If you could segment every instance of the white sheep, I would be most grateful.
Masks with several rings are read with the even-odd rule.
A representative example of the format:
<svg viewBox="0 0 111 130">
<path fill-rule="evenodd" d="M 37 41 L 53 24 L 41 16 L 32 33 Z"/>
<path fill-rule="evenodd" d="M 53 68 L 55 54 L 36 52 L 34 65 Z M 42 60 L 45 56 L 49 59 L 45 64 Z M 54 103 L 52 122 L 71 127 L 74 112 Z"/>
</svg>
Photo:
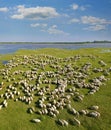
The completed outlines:
<svg viewBox="0 0 111 130">
<path fill-rule="evenodd" d="M 36 123 L 40 123 L 42 121 L 39 119 L 32 119 L 32 121 Z"/>
</svg>

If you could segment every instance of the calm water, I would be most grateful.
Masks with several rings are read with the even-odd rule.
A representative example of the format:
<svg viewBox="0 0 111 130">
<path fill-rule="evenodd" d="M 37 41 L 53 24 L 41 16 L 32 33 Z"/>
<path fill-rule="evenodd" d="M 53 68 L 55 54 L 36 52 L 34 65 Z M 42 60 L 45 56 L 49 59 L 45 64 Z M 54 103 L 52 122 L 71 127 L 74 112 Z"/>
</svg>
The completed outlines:
<svg viewBox="0 0 111 130">
<path fill-rule="evenodd" d="M 111 49 L 111 43 L 92 43 L 88 44 L 0 44 L 0 54 L 3 54 L 12 53 L 18 50 L 23 49 L 33 49 L 48 48 L 57 48 L 68 49 L 72 49 L 87 48 L 96 48 L 100 47 L 104 48 L 108 48 L 110 47 Z"/>
</svg>

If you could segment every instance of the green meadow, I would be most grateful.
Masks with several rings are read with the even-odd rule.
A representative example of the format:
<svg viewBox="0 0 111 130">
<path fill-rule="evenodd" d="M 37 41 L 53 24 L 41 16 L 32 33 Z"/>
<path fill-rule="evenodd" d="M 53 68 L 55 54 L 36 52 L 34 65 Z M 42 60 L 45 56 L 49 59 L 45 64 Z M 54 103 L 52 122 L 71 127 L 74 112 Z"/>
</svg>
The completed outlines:
<svg viewBox="0 0 111 130">
<path fill-rule="evenodd" d="M 0 130 L 111 130 L 111 70 L 111 48 L 101 48 L 83 49 L 73 50 L 57 49 L 47 48 L 49 49 L 27 50 L 20 50 L 12 54 L 0 55 L 0 88 L 1 86 L 0 95 L 0 103 L 1 107 L 0 112 Z M 67 100 L 65 105 L 60 108 L 58 107 L 59 114 L 53 117 L 52 115 L 48 114 L 41 114 L 37 111 L 43 110 L 37 104 L 40 98 L 46 97 L 45 104 L 52 103 L 53 100 L 49 101 L 50 95 L 57 87 L 57 83 L 53 83 L 56 78 L 61 79 L 63 84 L 67 79 L 67 86 L 65 87 L 65 91 L 63 96 L 59 97 L 59 100 L 55 99 L 58 102 L 65 98 L 66 95 L 70 95 L 69 101 Z M 68 112 L 68 105 L 66 104 L 70 104 L 78 113 L 81 110 L 88 110 L 89 113 L 93 111 L 88 108 L 94 105 L 99 106 L 97 112 L 101 113 L 99 117 L 91 117 L 87 115 L 89 114 L 83 115 L 80 114 L 78 115 Z M 77 82 L 88 84 L 93 84 L 92 80 L 101 76 L 105 76 L 105 80 L 98 86 L 99 90 L 90 95 L 91 88 L 85 87 L 78 86 Z M 33 99 L 30 103 L 25 102 L 21 97 L 28 97 L 26 94 L 25 89 L 23 85 L 20 81 L 24 81 L 27 80 L 27 84 L 30 85 L 31 89 L 30 93 Z M 63 126 L 57 122 L 59 119 L 63 119 L 68 122 L 68 126 Z M 14 91 L 19 91 L 21 94 L 15 94 L 14 97 L 10 97 L 5 96 L 5 93 L 14 93 Z M 80 121 L 80 125 L 74 124 L 74 125 L 70 123 L 70 120 L 74 120 L 72 119 L 75 118 Z M 48 92 L 43 92 L 46 94 L 39 95 L 40 90 L 44 90 L 49 84 L 50 86 Z M 82 95 L 85 97 L 81 100 L 75 100 L 78 95 Z M 34 119 L 39 119 L 41 122 L 36 123 L 31 121 Z M 6 107 L 2 106 L 4 100 L 8 103 Z M 34 108 L 34 111 L 30 113 L 27 110 L 30 108 Z M 40 80 L 42 83 L 38 83 L 38 77 L 43 74 Z M 101 71 L 94 72 L 97 69 L 101 69 Z M 51 82 L 45 82 L 46 79 Z M 102 60 L 104 64 L 100 64 Z M 70 88 L 72 92 L 68 92 Z M 84 68 L 88 66 L 90 68 Z M 69 83 L 73 81 L 75 83 Z M 10 84 L 12 86 L 9 88 Z M 33 92 L 33 87 L 35 88 Z M 39 88 L 37 85 L 39 84 Z M 72 89 L 76 89 L 73 91 Z M 81 76 L 79 75 L 84 74 Z M 46 74 L 49 73 L 49 75 Z"/>
</svg>

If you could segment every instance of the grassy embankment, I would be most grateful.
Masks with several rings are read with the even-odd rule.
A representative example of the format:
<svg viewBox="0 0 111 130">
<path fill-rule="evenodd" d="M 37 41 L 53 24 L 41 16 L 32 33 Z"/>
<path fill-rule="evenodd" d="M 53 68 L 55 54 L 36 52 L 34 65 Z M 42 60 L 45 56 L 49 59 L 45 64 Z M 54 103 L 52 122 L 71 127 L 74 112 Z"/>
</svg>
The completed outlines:
<svg viewBox="0 0 111 130">
<path fill-rule="evenodd" d="M 71 106 L 75 108 L 78 111 L 84 109 L 92 105 L 98 105 L 99 107 L 99 111 L 101 115 L 99 118 L 95 118 L 89 117 L 85 115 L 80 115 L 80 116 L 76 118 L 79 119 L 82 125 L 78 126 L 69 124 L 68 127 L 62 126 L 56 123 L 56 120 L 60 119 L 64 119 L 68 121 L 70 119 L 74 118 L 74 115 L 68 113 L 66 108 L 65 107 L 62 111 L 60 108 L 60 114 L 57 115 L 57 117 L 51 117 L 47 115 L 40 115 L 35 113 L 31 114 L 27 113 L 27 109 L 32 106 L 36 107 L 35 102 L 38 100 L 39 96 L 34 95 L 34 98 L 33 102 L 29 105 L 24 103 L 20 101 L 15 102 L 14 99 L 9 99 L 7 100 L 8 104 L 7 108 L 2 108 L 0 111 L 0 130 L 52 130 L 50 129 L 57 130 L 111 130 L 111 103 L 111 73 L 110 74 L 106 76 L 105 75 L 106 79 L 110 78 L 110 80 L 106 81 L 104 85 L 100 86 L 100 90 L 93 95 L 88 95 L 88 89 L 81 89 L 77 88 L 77 89 L 81 95 L 82 94 L 85 96 L 83 101 L 81 101 L 77 102 L 73 100 L 73 96 L 71 99 Z M 59 65 L 64 68 L 65 65 L 70 64 L 71 64 L 73 68 L 78 66 L 79 68 L 74 71 L 79 71 L 79 70 L 84 64 L 89 62 L 91 63 L 91 67 L 88 71 L 88 76 L 86 80 L 87 83 L 89 79 L 103 75 L 103 72 L 95 73 L 92 70 L 96 67 L 100 69 L 101 65 L 97 63 L 101 60 L 105 62 L 107 65 L 101 68 L 104 70 L 108 70 L 111 66 L 111 54 L 110 50 L 107 54 L 107 51 L 103 51 L 108 49 L 89 49 L 71 50 L 49 49 L 41 49 L 39 50 L 23 50 L 19 51 L 14 54 L 6 55 L 0 55 L 0 70 L 8 68 L 2 64 L 2 61 L 9 60 L 10 60 L 14 57 L 16 57 L 14 60 L 15 63 L 19 63 L 16 58 L 24 62 L 22 55 L 23 57 L 23 55 L 35 57 L 41 54 L 44 54 L 53 56 L 57 58 L 61 58 L 72 57 L 76 55 L 80 55 L 80 59 L 76 61 L 70 61 L 56 63 Z M 3 79 L 3 75 L 0 75 L 0 82 L 4 82 L 3 88 L 4 89 L 0 90 L 0 94 L 4 94 L 6 92 L 7 88 L 8 85 L 13 84 L 14 81 L 19 82 L 19 78 L 23 76 L 21 75 L 13 75 L 13 72 L 17 70 L 21 70 L 25 72 L 26 70 L 30 70 L 37 65 L 32 65 L 30 69 L 30 64 L 26 64 L 28 65 L 18 65 L 17 67 L 13 67 L 11 70 L 10 75 L 11 73 L 10 81 L 6 81 L 6 79 Z M 38 72 L 39 74 L 41 71 L 56 71 L 54 68 L 54 70 L 48 65 L 46 65 L 44 70 L 40 68 Z M 41 119 L 41 122 L 36 124 L 29 121 L 34 118 L 38 118 Z M 21 88 L 17 88 L 21 93 L 20 97 L 21 96 L 25 95 L 22 92 Z M 3 98 L 0 98 L 0 102 L 1 102 L 6 99 Z M 94 56 L 94 58 L 89 58 L 89 55 Z M 36 82 L 34 81 L 29 82 L 33 84 Z M 47 84 L 42 84 L 41 87 L 45 86 Z M 54 87 L 53 84 L 51 89 L 54 89 L 55 85 Z M 39 60 L 41 61 L 42 59 L 42 55 Z M 43 57 L 43 60 L 48 60 Z M 36 92 L 33 92 L 33 94 L 36 94 Z M 68 87 L 73 87 L 69 85 Z"/>
</svg>

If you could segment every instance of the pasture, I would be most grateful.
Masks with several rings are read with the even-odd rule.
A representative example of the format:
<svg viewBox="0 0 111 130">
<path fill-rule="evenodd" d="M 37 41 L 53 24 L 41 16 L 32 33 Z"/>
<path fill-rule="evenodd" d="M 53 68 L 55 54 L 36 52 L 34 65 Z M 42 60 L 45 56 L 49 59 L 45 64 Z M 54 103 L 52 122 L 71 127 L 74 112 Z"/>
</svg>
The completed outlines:
<svg viewBox="0 0 111 130">
<path fill-rule="evenodd" d="M 67 50 L 57 49 L 47 48 L 49 49 L 29 50 L 20 50 L 13 54 L 0 55 L 0 130 L 52 130 L 50 129 L 57 130 L 111 130 L 111 111 L 110 113 L 111 105 L 111 49 L 103 48 L 82 49 L 76 50 Z"/>
</svg>

